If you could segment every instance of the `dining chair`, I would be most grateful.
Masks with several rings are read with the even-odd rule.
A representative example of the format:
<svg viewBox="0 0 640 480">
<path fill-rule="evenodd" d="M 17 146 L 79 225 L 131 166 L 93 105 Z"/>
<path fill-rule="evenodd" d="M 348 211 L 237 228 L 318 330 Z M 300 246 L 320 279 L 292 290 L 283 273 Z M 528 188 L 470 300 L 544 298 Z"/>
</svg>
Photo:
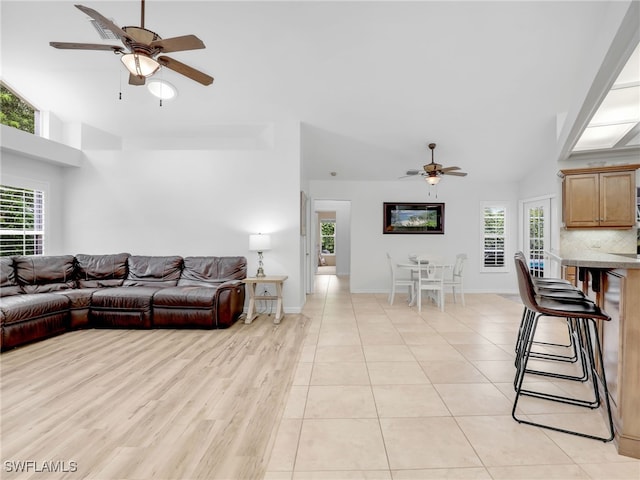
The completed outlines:
<svg viewBox="0 0 640 480">
<path fill-rule="evenodd" d="M 422 293 L 427 290 L 429 297 L 433 298 L 440 310 L 444 312 L 444 272 L 447 266 L 431 261 L 427 258 L 419 256 L 417 259 L 418 273 L 416 292 L 418 311 L 421 312 L 422 298 Z"/>
<path fill-rule="evenodd" d="M 411 278 L 398 277 L 398 268 L 396 263 L 388 252 L 386 253 L 390 269 L 391 275 L 391 288 L 390 293 L 388 299 L 390 305 L 393 305 L 395 295 L 395 291 L 396 287 L 401 287 L 405 286 L 408 287 L 408 301 L 413 303 L 415 284 L 415 280 Z"/>
<path fill-rule="evenodd" d="M 456 259 L 451 275 L 446 277 L 443 282 L 445 288 L 451 287 L 453 295 L 453 300 L 456 304 L 456 297 L 458 291 L 460 293 L 462 305 L 465 306 L 465 303 L 463 287 L 463 272 L 465 263 L 467 259 L 467 255 L 463 253 L 456 255 Z"/>
</svg>

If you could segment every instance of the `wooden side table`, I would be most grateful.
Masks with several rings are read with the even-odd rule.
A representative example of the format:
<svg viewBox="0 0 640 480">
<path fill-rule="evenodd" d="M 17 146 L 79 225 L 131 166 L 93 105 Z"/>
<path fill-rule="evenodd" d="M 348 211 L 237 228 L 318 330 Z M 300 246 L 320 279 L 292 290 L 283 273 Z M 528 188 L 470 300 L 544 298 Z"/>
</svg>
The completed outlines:
<svg viewBox="0 0 640 480">
<path fill-rule="evenodd" d="M 285 275 L 271 275 L 273 276 L 257 277 L 249 277 L 244 279 L 243 282 L 247 285 L 249 292 L 249 302 L 248 311 L 245 320 L 245 324 L 250 324 L 257 315 L 255 312 L 255 305 L 256 299 L 263 300 L 276 300 L 276 313 L 274 319 L 274 324 L 279 324 L 283 316 L 283 298 L 282 293 L 284 281 L 289 277 Z M 276 290 L 276 295 L 256 296 L 256 289 L 258 284 L 275 284 Z"/>
</svg>

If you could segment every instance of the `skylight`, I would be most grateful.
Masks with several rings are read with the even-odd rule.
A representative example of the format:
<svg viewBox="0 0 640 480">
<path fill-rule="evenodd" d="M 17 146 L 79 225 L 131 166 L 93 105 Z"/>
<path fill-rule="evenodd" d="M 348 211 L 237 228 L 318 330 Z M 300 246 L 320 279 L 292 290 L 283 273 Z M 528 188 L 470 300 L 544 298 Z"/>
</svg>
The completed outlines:
<svg viewBox="0 0 640 480">
<path fill-rule="evenodd" d="M 618 148 L 639 145 L 640 119 L 640 43 L 630 58 L 614 84 L 573 149 L 574 152 Z"/>
</svg>

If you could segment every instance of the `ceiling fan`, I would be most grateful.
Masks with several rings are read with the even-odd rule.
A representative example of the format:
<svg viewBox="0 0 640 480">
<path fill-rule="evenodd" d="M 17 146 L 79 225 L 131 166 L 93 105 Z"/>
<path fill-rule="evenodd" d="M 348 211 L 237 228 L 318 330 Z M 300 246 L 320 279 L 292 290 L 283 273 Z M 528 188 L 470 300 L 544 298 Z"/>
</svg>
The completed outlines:
<svg viewBox="0 0 640 480">
<path fill-rule="evenodd" d="M 437 144 L 431 143 L 427 145 L 431 152 L 431 162 L 423 166 L 423 171 L 419 170 L 408 170 L 405 176 L 401 177 L 401 178 L 418 175 L 423 176 L 428 183 L 435 186 L 440 180 L 442 175 L 461 176 L 466 176 L 468 173 L 457 171 L 461 168 L 456 166 L 450 167 L 446 167 L 434 161 L 434 150 Z"/>
<path fill-rule="evenodd" d="M 141 0 L 141 19 L 140 26 L 126 26 L 121 28 L 98 12 L 82 5 L 74 5 L 98 23 L 103 29 L 109 30 L 122 41 L 124 46 L 85 43 L 63 42 L 50 42 L 50 46 L 60 49 L 87 50 L 106 50 L 122 55 L 121 60 L 129 72 L 129 85 L 144 85 L 146 78 L 152 76 L 162 66 L 166 67 L 204 85 L 210 85 L 214 78 L 194 68 L 162 54 L 172 52 L 200 49 L 206 48 L 204 44 L 196 35 L 187 35 L 165 39 L 161 38 L 158 34 L 144 27 L 145 1 Z"/>
</svg>

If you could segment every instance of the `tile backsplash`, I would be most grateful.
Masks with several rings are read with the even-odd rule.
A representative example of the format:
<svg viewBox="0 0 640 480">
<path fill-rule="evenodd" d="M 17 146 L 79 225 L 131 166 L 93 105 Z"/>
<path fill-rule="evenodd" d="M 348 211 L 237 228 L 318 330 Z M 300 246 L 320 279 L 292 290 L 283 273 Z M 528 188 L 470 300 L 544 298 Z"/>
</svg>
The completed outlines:
<svg viewBox="0 0 640 480">
<path fill-rule="evenodd" d="M 609 253 L 636 253 L 638 242 L 638 228 L 634 228 L 626 230 L 586 229 L 575 230 L 561 229 L 560 234 L 560 250 L 563 255 L 579 253 L 585 250 L 591 250 Z"/>
</svg>

